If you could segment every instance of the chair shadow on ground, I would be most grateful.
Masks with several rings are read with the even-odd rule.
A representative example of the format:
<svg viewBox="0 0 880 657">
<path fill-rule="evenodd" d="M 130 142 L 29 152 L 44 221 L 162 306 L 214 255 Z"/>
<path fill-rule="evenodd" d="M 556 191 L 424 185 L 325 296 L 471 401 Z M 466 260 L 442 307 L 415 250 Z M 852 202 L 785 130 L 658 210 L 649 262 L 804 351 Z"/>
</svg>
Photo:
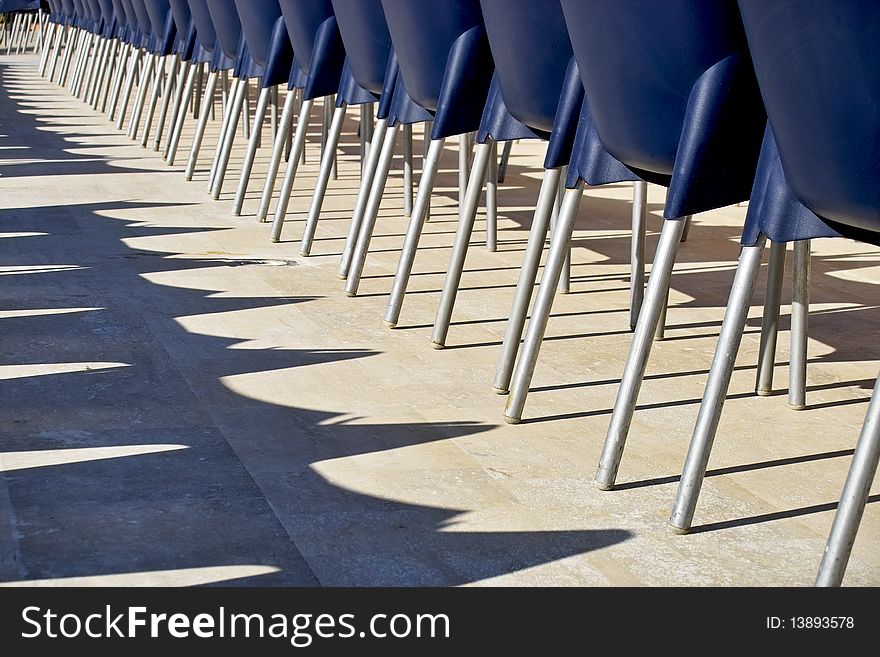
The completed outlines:
<svg viewBox="0 0 880 657">
<path fill-rule="evenodd" d="M 149 280 L 156 275 L 234 267 L 243 274 L 261 264 L 128 247 L 131 238 L 220 230 L 196 225 L 155 226 L 128 217 L 133 210 L 164 206 L 171 217 L 180 204 L 133 202 L 122 198 L 93 203 L 64 203 L 0 210 L 4 247 L 3 317 L 0 424 L 0 521 L 12 524 L 14 548 L 0 551 L 0 580 L 14 581 L 130 574 L 136 578 L 154 572 L 227 568 L 217 583 L 260 585 L 316 584 L 451 585 L 479 581 L 613 545 L 631 537 L 624 529 L 521 531 L 471 531 L 455 528 L 468 510 L 416 504 L 359 492 L 328 480 L 317 464 L 474 435 L 492 426 L 465 421 L 388 424 L 350 418 L 345 408 L 328 411 L 299 407 L 294 392 L 282 405 L 239 394 L 226 382 L 232 377 L 291 370 L 374 357 L 373 349 L 244 348 L 246 340 L 224 336 L 229 319 L 273 307 L 297 307 L 307 313 L 312 297 L 216 295 L 217 290 L 165 285 Z M 94 133 L 65 131 L 63 121 L 43 122 L 30 112 L 23 114 L 4 86 L 0 94 L 6 144 L 27 143 L 29 164 L 2 166 L 2 176 L 93 176 L 99 186 L 101 176 L 152 171 L 148 168 L 118 168 L 115 159 L 71 156 L 71 138 L 88 140 Z M 183 318 L 213 315 L 218 336 L 185 329 Z M 46 89 L 33 75 L 16 75 L 20 89 Z M 95 114 L 84 106 L 70 121 Z M 38 154 L 58 164 L 41 169 Z M 11 507 L 1 511 L 6 490 Z"/>
</svg>

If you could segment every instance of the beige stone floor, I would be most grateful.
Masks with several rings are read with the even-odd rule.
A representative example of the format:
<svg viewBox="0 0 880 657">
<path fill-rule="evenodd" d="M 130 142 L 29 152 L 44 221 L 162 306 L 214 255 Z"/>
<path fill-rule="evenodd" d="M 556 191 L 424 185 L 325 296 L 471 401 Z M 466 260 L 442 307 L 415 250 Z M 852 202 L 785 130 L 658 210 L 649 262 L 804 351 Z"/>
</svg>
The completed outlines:
<svg viewBox="0 0 880 657">
<path fill-rule="evenodd" d="M 239 136 L 222 198 L 215 203 L 205 189 L 218 123 L 210 124 L 199 171 L 191 183 L 181 174 L 195 121 L 189 120 L 175 168 L 116 131 L 105 117 L 36 75 L 33 57 L 0 58 L 0 581 L 43 584 L 608 585 L 811 585 L 878 369 L 880 249 L 842 240 L 814 242 L 807 409 L 796 413 L 786 405 L 790 283 L 786 285 L 774 397 L 752 395 L 764 285 L 761 275 L 691 535 L 674 536 L 664 528 L 707 375 L 738 253 L 738 237 L 745 206 L 697 215 L 673 276 L 666 340 L 655 344 L 615 491 L 602 493 L 591 484 L 628 346 L 629 184 L 587 190 L 574 236 L 571 294 L 557 296 L 521 426 L 501 422 L 504 399 L 492 393 L 491 382 L 539 182 L 541 144 L 517 143 L 500 196 L 500 251 L 489 254 L 482 245 L 485 224 L 479 217 L 446 350 L 432 350 L 429 337 L 457 220 L 457 139 L 447 146 L 433 206 L 398 329 L 388 330 L 381 321 L 407 222 L 402 213 L 400 162 L 395 162 L 358 298 L 346 298 L 336 272 L 358 181 L 355 111 L 346 124 L 338 179 L 331 184 L 311 258 L 299 257 L 298 243 L 317 168 L 319 128 L 312 129 L 280 244 L 253 218 L 268 156 L 268 137 L 260 151 L 243 217 L 230 215 L 245 140 Z M 850 585 L 880 585 L 880 505 L 870 503 L 844 581 Z M 649 188 L 649 255 L 656 245 L 665 190 Z"/>
</svg>

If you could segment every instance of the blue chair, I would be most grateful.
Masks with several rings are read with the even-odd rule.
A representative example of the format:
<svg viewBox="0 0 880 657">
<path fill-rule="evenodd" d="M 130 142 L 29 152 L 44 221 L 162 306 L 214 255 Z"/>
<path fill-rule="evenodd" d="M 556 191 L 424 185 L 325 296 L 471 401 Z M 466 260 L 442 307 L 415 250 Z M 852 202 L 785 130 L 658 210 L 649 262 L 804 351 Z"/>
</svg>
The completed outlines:
<svg viewBox="0 0 880 657">
<path fill-rule="evenodd" d="M 494 203 L 497 175 L 497 142 L 522 139 L 548 140 L 548 152 L 540 191 L 493 387 L 498 392 L 507 392 L 512 366 L 519 346 L 529 304 L 564 168 L 569 159 L 583 93 L 559 2 L 535 3 L 530 0 L 481 0 L 481 6 L 495 68 L 495 74 L 477 136 L 473 167 L 432 334 L 432 346 L 439 349 L 445 346 L 455 300 L 472 234 L 482 182 L 487 181 L 487 205 Z M 487 248 L 494 251 L 496 240 L 493 222 L 487 222 Z"/>
<path fill-rule="evenodd" d="M 366 161 L 374 133 L 374 106 L 382 96 L 391 53 L 391 41 L 380 0 L 333 0 L 333 9 L 346 54 L 346 59 L 336 98 L 336 105 L 329 127 L 327 141 L 300 245 L 300 253 L 305 256 L 310 255 L 325 194 L 335 163 L 335 153 L 339 140 L 346 107 L 360 105 L 360 124 L 362 185 L 369 184 L 364 175 L 368 167 Z M 405 158 L 405 199 L 411 198 L 412 176 L 411 147 Z M 380 117 L 384 129 L 386 121 Z"/>
<path fill-rule="evenodd" d="M 208 67 L 208 74 L 203 97 L 201 101 L 198 123 L 191 146 L 186 173 L 187 180 L 191 179 L 198 157 L 207 124 L 212 114 L 218 79 L 221 71 L 225 77 L 227 73 L 235 64 L 235 60 L 226 57 L 219 46 L 216 32 L 206 0 L 186 0 L 190 13 L 191 29 L 194 29 L 196 38 L 191 58 L 187 60 L 181 76 L 185 81 L 175 97 L 174 127 L 165 150 L 165 159 L 170 166 L 174 164 L 184 123 L 187 113 L 187 102 L 179 102 L 178 95 L 181 99 L 188 99 L 192 96 L 197 73 Z"/>
<path fill-rule="evenodd" d="M 115 70 L 110 88 L 105 98 L 106 113 L 109 120 L 114 120 L 115 111 L 127 67 L 128 58 L 133 54 L 132 39 L 137 29 L 137 22 L 130 5 L 123 0 L 112 0 L 117 24 L 116 36 L 120 44 L 115 64 Z"/>
<path fill-rule="evenodd" d="M 625 0 L 609 4 L 592 0 L 561 0 L 586 97 L 557 226 L 504 417 L 518 422 L 531 376 L 584 185 L 619 179 L 621 163 L 628 174 L 668 188 L 661 235 L 595 480 L 605 490 L 613 487 L 655 333 L 664 311 L 672 271 L 688 216 L 748 199 L 754 180 L 766 119 L 749 60 L 736 5 L 730 1 L 703 2 L 686 0 L 654 4 Z"/>
<path fill-rule="evenodd" d="M 40 26 L 41 32 L 40 39 L 42 39 L 42 11 L 39 0 L 1 0 L 0 5 L 0 14 L 6 14 L 6 21 L 4 27 L 4 36 L 6 37 L 7 55 L 11 55 L 14 44 L 16 55 L 25 51 L 34 35 L 34 25 Z M 35 52 L 39 43 L 37 39 L 32 44 Z M 8 19 L 13 16 L 11 25 Z"/>
<path fill-rule="evenodd" d="M 125 41 L 127 46 L 123 51 L 120 61 L 117 79 L 114 83 L 114 92 L 112 93 L 108 118 L 115 121 L 117 129 L 121 129 L 124 121 L 126 110 L 136 78 L 136 73 L 141 62 L 143 53 L 142 46 L 143 39 L 142 24 L 136 11 L 134 0 L 121 0 L 127 26 L 125 34 Z M 150 23 L 147 15 L 145 22 Z M 117 109 L 121 110 L 117 115 Z"/>
<path fill-rule="evenodd" d="M 326 189 L 333 163 L 344 116 L 344 103 L 331 120 L 327 113 L 332 104 L 332 97 L 339 89 L 346 55 L 333 5 L 329 0 L 280 0 L 280 6 L 296 58 L 289 81 L 289 89 L 300 88 L 302 104 L 287 166 L 275 210 L 270 239 L 279 241 L 299 163 L 304 152 L 305 140 L 315 99 L 324 98 L 324 124 L 328 131 L 324 146 L 321 169 L 315 193 L 322 187 Z M 257 215 L 258 221 L 265 221 L 268 214 L 271 198 L 280 165 L 282 142 L 280 134 L 270 161 L 269 173 L 265 180 Z M 369 0 L 363 3 L 362 10 L 369 15 L 377 0 Z M 289 131 L 293 109 L 282 123 L 282 131 Z M 359 28 L 363 30 L 372 29 L 374 23 L 366 22 Z M 378 41 L 384 45 L 387 41 L 381 33 Z M 373 53 L 364 53 L 371 58 Z"/>
<path fill-rule="evenodd" d="M 93 64 L 90 83 L 83 95 L 84 100 L 94 109 L 98 110 L 101 92 L 105 85 L 105 80 L 109 83 L 110 78 L 108 70 L 115 59 L 119 43 L 117 37 L 117 25 L 112 0 L 98 0 L 98 11 L 100 15 L 100 33 L 99 42 Z"/>
<path fill-rule="evenodd" d="M 52 58 L 52 63 L 50 67 L 48 76 L 49 80 L 61 84 L 72 52 L 73 42 L 76 35 L 73 23 L 75 16 L 75 6 L 72 0 L 58 0 L 59 12 L 58 25 L 63 28 L 59 32 Z M 56 70 L 58 74 L 57 81 L 55 76 Z M 64 48 L 63 55 L 60 49 Z"/>
<path fill-rule="evenodd" d="M 71 0 L 65 6 L 68 15 L 69 27 L 65 55 L 58 83 L 63 86 L 71 87 L 75 80 L 83 45 L 88 36 L 83 28 L 86 20 L 85 13 L 81 0 Z"/>
<path fill-rule="evenodd" d="M 43 50 L 38 68 L 38 72 L 40 76 L 47 76 L 48 66 L 50 61 L 54 62 L 57 57 L 58 51 L 62 37 L 63 17 L 63 6 L 59 0 L 48 0 L 49 6 L 49 11 L 46 21 L 45 37 L 43 39 Z"/>
<path fill-rule="evenodd" d="M 186 179 L 190 180 L 194 173 L 208 122 L 213 112 L 218 83 L 222 72 L 224 83 L 229 72 L 234 72 L 239 63 L 241 40 L 241 25 L 232 1 L 212 7 L 207 0 L 188 0 L 192 20 L 195 27 L 198 41 L 192 61 L 188 65 L 187 79 L 184 90 L 184 97 L 188 98 L 192 93 L 196 75 L 206 64 L 209 71 L 198 115 L 198 122 L 191 146 L 185 173 Z M 174 135 L 166 156 L 169 166 L 174 164 L 186 113 L 186 102 L 180 108 L 175 124 Z M 224 102 L 223 119 L 214 160 L 215 165 L 218 158 L 228 114 L 229 99 L 233 98 L 238 83 L 236 78 L 228 98 Z M 222 21 L 222 29 L 217 26 L 217 21 Z"/>
<path fill-rule="evenodd" d="M 278 86 L 289 79 L 293 58 L 293 52 L 284 19 L 281 14 L 281 7 L 276 3 L 268 2 L 257 6 L 246 0 L 236 0 L 248 48 L 257 70 L 252 71 L 250 77 L 260 78 L 260 93 L 257 104 L 253 127 L 245 156 L 233 205 L 233 215 L 240 215 L 252 169 L 253 162 L 261 141 L 262 126 L 271 100 L 276 113 L 278 104 Z M 219 196 L 222 179 L 215 184 L 215 199 Z"/>
<path fill-rule="evenodd" d="M 493 64 L 478 0 L 460 0 L 426 4 L 417 0 L 383 0 L 383 7 L 400 70 L 392 107 L 396 117 L 384 137 L 381 154 L 348 268 L 345 291 L 348 296 L 356 295 L 363 270 L 397 135 L 401 124 L 432 119 L 431 140 L 424 162 L 422 174 L 405 241 L 393 283 L 386 316 L 394 315 L 399 310 L 410 274 L 424 223 L 445 139 L 454 135 L 465 135 L 478 129 L 493 73 Z M 398 98 L 408 106 L 398 111 Z"/>
<path fill-rule="evenodd" d="M 79 97 L 85 102 L 89 102 L 94 86 L 96 74 L 99 69 L 100 62 L 106 48 L 104 12 L 100 0 L 86 0 L 86 4 L 90 18 L 90 24 L 88 28 L 92 36 L 92 47 L 91 52 L 87 51 L 83 64 L 83 72 L 75 95 Z M 108 2 L 112 9 L 112 3 Z"/>
<path fill-rule="evenodd" d="M 752 60 L 769 121 L 759 174 L 743 238 L 743 250 L 696 427 L 685 464 L 670 522 L 674 530 L 685 531 L 690 527 L 743 328 L 760 258 L 767 238 L 772 241 L 805 240 L 839 234 L 876 245 L 880 244 L 880 153 L 876 148 L 880 127 L 880 61 L 875 54 L 880 37 L 880 5 L 872 2 L 830 3 L 808 0 L 794 4 L 777 0 L 740 0 L 739 4 Z M 840 586 L 880 457 L 880 383 L 876 384 L 816 580 L 818 586 Z M 773 213 L 778 205 L 800 207 L 800 212 Z M 776 193 L 764 191 L 768 183 L 775 181 Z M 817 215 L 828 227 L 812 220 Z"/>
<path fill-rule="evenodd" d="M 162 101 L 156 123 L 156 129 L 152 144 L 152 150 L 159 151 L 169 113 L 172 108 L 172 100 L 175 90 L 180 89 L 182 102 L 182 88 L 186 75 L 181 73 L 181 64 L 192 62 L 196 48 L 197 37 L 188 3 L 184 0 L 170 0 L 171 17 L 174 24 L 174 34 L 167 60 L 167 67 L 164 88 L 161 95 Z M 141 144 L 146 147 L 148 140 L 149 129 L 147 129 Z M 179 107 L 179 102 L 171 113 L 171 117 L 176 117 Z"/>
<path fill-rule="evenodd" d="M 128 135 L 131 139 L 137 139 L 141 117 L 147 100 L 147 91 L 153 82 L 145 120 L 144 135 L 141 141 L 142 146 L 146 147 L 150 128 L 158 99 L 164 72 L 172 55 L 174 42 L 176 35 L 176 27 L 170 5 L 169 0 L 140 0 L 140 4 L 146 14 L 150 28 L 145 44 L 146 57 L 135 104 L 129 124 Z"/>
<path fill-rule="evenodd" d="M 227 62 L 232 62 L 233 66 L 229 69 L 234 79 L 224 111 L 222 124 L 213 162 L 209 173 L 208 192 L 213 193 L 217 173 L 222 168 L 224 172 L 231 150 L 232 140 L 242 114 L 242 109 L 247 101 L 248 82 L 245 74 L 248 63 L 247 45 L 244 39 L 240 17 L 234 0 L 207 0 L 207 4 L 217 37 L 218 48 L 216 53 Z M 249 112 L 245 112 L 245 130 Z"/>
</svg>

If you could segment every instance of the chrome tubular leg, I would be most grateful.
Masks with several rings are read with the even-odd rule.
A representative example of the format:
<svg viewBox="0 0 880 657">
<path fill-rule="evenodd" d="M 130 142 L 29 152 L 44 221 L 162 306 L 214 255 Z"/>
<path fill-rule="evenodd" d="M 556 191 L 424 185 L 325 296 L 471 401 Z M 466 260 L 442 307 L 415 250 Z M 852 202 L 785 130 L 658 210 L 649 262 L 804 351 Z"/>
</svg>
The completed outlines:
<svg viewBox="0 0 880 657">
<path fill-rule="evenodd" d="M 569 249 L 569 243 L 583 191 L 583 184 L 580 180 L 576 188 L 566 190 L 555 231 L 552 235 L 550 248 L 530 321 L 526 333 L 522 354 L 515 369 L 504 414 L 504 421 L 513 424 L 520 422 L 542 342 L 551 311 L 553 300 Z"/>
<path fill-rule="evenodd" d="M 379 119 L 376 123 L 368 151 L 368 155 L 362 174 L 358 193 L 341 258 L 338 273 L 339 278 L 346 279 L 348 274 L 353 253 L 357 243 L 369 199 L 375 173 L 378 169 L 380 156 L 388 128 L 386 119 Z"/>
<path fill-rule="evenodd" d="M 327 138 L 327 146 L 321 160 L 319 172 L 314 190 L 306 224 L 300 246 L 301 255 L 308 256 L 311 250 L 323 202 L 332 173 L 334 160 L 333 156 L 338 146 L 345 116 L 346 106 L 335 107 Z"/>
<path fill-rule="evenodd" d="M 462 213 L 459 220 L 449 264 L 446 273 L 432 335 L 432 347 L 438 349 L 444 347 L 458 290 L 473 229 L 483 183 L 487 176 L 487 169 L 492 158 L 494 139 L 489 142 L 476 145 L 473 164 L 470 174 Z M 487 178 L 492 179 L 490 170 Z"/>
<path fill-rule="evenodd" d="M 631 258 L 630 301 L 630 328 L 634 331 L 644 297 L 645 259 L 647 200 L 647 183 L 643 181 L 635 181 L 633 188 Z"/>
<path fill-rule="evenodd" d="M 174 128 L 169 133 L 168 151 L 166 156 L 166 160 L 169 166 L 173 166 L 175 161 L 178 148 L 187 114 L 188 99 L 192 93 L 195 81 L 195 77 L 197 66 L 188 61 L 188 65 L 185 69 L 186 80 L 184 84 L 180 86 L 180 102 L 178 106 L 177 118 L 174 124 Z"/>
<path fill-rule="evenodd" d="M 871 401 L 854 454 L 831 530 L 822 559 L 816 581 L 816 586 L 825 587 L 840 586 L 842 581 L 878 465 L 880 458 L 880 379 L 878 379 L 873 392 Z"/>
<path fill-rule="evenodd" d="M 393 155 L 400 126 L 398 122 L 386 130 L 369 194 L 360 225 L 356 244 L 352 253 L 345 286 L 345 293 L 349 296 L 356 296 L 370 244 Z M 378 149 L 378 142 L 373 148 Z"/>
<path fill-rule="evenodd" d="M 279 241 L 287 211 L 298 167 L 301 160 L 301 152 L 305 150 L 305 142 L 310 116 L 314 100 L 305 100 L 302 104 L 293 142 L 291 157 L 283 180 L 278 203 L 276 207 L 270 238 L 274 242 Z"/>
<path fill-rule="evenodd" d="M 445 139 L 432 140 L 423 171 L 419 183 L 415 204 L 400 257 L 384 319 L 386 326 L 393 327 L 397 325 L 407 287 L 424 224 L 425 212 L 428 200 L 432 193 Z M 464 196 L 460 198 L 464 203 Z"/>
<path fill-rule="evenodd" d="M 766 286 L 756 381 L 756 394 L 760 396 L 771 395 L 775 361 L 785 260 L 786 242 L 773 242 L 771 244 Z"/>
<path fill-rule="evenodd" d="M 600 490 L 609 490 L 613 487 L 650 354 L 656 327 L 660 320 L 665 302 L 684 224 L 682 219 L 664 221 L 654 263 L 648 281 L 645 298 L 639 315 L 622 378 L 617 394 L 595 481 Z"/>
<path fill-rule="evenodd" d="M 811 267 L 810 250 L 810 240 L 802 240 L 794 242 L 794 266 L 791 326 L 791 336 L 789 388 L 788 405 L 795 410 L 803 410 L 806 405 L 806 370 L 808 355 L 808 328 L 810 271 Z"/>
<path fill-rule="evenodd" d="M 535 209 L 526 249 L 518 280 L 493 383 L 493 389 L 498 394 L 507 394 L 510 389 L 510 382 L 520 345 L 541 258 L 544 251 L 551 216 L 555 204 L 562 168 L 544 170 L 544 175 Z"/>
<path fill-rule="evenodd" d="M 262 136 L 262 126 L 270 103 L 272 90 L 269 86 L 261 89 L 257 104 L 253 127 L 248 144 L 233 204 L 233 214 L 237 216 L 241 214 L 242 209 L 257 150 Z"/>
<path fill-rule="evenodd" d="M 292 127 L 295 111 L 296 90 L 289 90 L 285 99 L 278 133 L 274 139 L 273 151 L 264 183 L 256 219 L 260 222 L 265 222 L 269 212 L 272 195 L 280 166 Z"/>
<path fill-rule="evenodd" d="M 748 314 L 749 305 L 755 285 L 766 238 L 761 236 L 755 246 L 743 247 L 719 338 L 682 474 L 669 523 L 670 529 L 677 533 L 686 533 L 690 529 L 697 501 L 709 458 Z"/>
</svg>

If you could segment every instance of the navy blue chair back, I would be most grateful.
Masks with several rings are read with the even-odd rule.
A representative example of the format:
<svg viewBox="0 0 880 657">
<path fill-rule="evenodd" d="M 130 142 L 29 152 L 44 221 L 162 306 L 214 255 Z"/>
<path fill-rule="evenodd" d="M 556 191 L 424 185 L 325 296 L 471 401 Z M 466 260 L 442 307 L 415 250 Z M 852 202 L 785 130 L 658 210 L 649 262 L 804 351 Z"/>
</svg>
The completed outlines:
<svg viewBox="0 0 880 657">
<path fill-rule="evenodd" d="M 332 0 L 332 5 L 352 74 L 359 85 L 374 94 L 380 94 L 382 90 L 391 49 L 390 36 L 380 0 Z"/>
<path fill-rule="evenodd" d="M 880 58 L 877 53 L 880 42 L 880 3 L 862 0 L 839 2 L 804 0 L 794 3 L 771 0 L 743 0 L 740 6 L 755 70 L 788 184 L 800 201 L 844 235 L 876 243 L 880 237 Z"/>
<path fill-rule="evenodd" d="M 552 129 L 566 71 L 573 54 L 559 0 L 540 2 L 532 0 L 479 0 L 495 66 L 495 71 L 505 104 L 512 116 L 529 127 L 549 133 Z"/>
<path fill-rule="evenodd" d="M 217 38 L 217 45 L 227 59 L 235 59 L 238 55 L 241 38 L 241 23 L 234 0 L 206 0 L 207 5 Z"/>
<path fill-rule="evenodd" d="M 210 52 L 214 52 L 216 48 L 217 36 L 206 0 L 187 0 L 190 10 L 191 16 L 197 32 L 199 45 L 204 49 Z"/>
<path fill-rule="evenodd" d="M 277 2 L 266 0 L 259 2 L 253 2 L 253 0 L 235 0 L 243 32 L 251 56 L 259 66 L 266 66 L 268 59 L 271 36 L 276 23 L 281 16 L 280 8 Z"/>
<path fill-rule="evenodd" d="M 766 119 L 759 96 L 737 7 L 733 0 L 668 0 L 659 3 L 640 0 L 562 0 L 562 7 L 598 139 L 610 154 L 644 179 L 670 187 L 664 216 L 679 217 L 735 203 L 749 198 Z"/>
<path fill-rule="evenodd" d="M 455 42 L 465 33 L 473 29 L 485 32 L 478 0 L 436 0 L 430 3 L 419 0 L 382 0 L 384 10 L 390 34 L 398 59 L 401 73 L 409 96 L 422 107 L 432 111 L 437 111 L 440 96 L 440 92 L 450 50 Z"/>
</svg>

